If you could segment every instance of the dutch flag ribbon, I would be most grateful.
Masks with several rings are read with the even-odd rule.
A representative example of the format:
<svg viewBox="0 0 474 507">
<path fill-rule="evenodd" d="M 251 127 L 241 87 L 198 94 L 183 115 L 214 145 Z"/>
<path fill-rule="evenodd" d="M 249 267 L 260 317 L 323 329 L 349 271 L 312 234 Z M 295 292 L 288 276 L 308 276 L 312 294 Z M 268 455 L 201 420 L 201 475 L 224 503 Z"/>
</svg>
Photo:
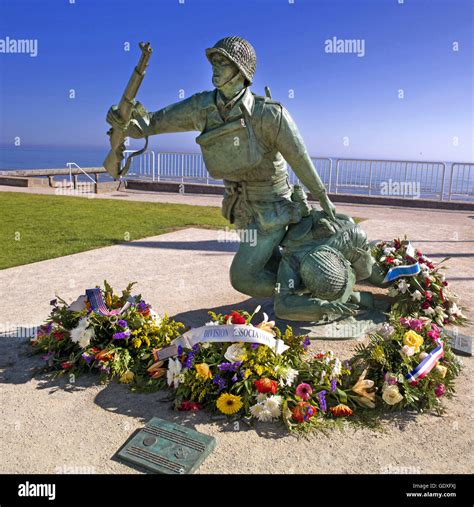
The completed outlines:
<svg viewBox="0 0 474 507">
<path fill-rule="evenodd" d="M 411 371 L 406 375 L 406 379 L 414 386 L 418 381 L 426 376 L 434 367 L 437 363 L 444 355 L 444 348 L 443 343 L 440 339 L 436 340 L 437 347 L 431 351 L 425 359 L 420 363 Z"/>
<path fill-rule="evenodd" d="M 406 265 L 393 267 L 389 269 L 383 281 L 383 283 L 391 282 L 401 277 L 416 276 L 420 271 L 420 267 L 418 262 L 411 265 Z M 414 258 L 415 252 L 413 246 L 408 242 L 406 249 L 406 255 Z"/>
</svg>

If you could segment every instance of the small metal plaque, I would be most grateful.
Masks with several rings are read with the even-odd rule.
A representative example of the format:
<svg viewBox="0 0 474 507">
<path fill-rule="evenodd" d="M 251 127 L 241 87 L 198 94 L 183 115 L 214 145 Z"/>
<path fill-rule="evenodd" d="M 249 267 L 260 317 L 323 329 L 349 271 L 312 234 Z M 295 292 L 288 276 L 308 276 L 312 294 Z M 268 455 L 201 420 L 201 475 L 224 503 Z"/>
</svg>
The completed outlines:
<svg viewBox="0 0 474 507">
<path fill-rule="evenodd" d="M 215 447 L 215 439 L 194 430 L 157 418 L 153 418 L 132 438 L 126 444 L 117 455 L 122 459 L 145 468 L 155 473 L 172 474 L 193 474 Z"/>
<path fill-rule="evenodd" d="M 460 333 L 456 331 L 448 330 L 446 332 L 449 338 L 449 343 L 453 351 L 457 354 L 472 356 L 472 337 Z"/>
</svg>

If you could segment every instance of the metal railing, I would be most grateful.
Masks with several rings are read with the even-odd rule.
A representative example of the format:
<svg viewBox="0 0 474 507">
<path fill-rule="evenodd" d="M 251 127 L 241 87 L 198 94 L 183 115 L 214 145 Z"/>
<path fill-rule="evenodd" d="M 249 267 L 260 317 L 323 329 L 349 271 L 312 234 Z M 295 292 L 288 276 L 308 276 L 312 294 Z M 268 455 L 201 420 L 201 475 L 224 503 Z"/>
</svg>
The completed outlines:
<svg viewBox="0 0 474 507">
<path fill-rule="evenodd" d="M 312 161 L 327 190 L 332 193 L 355 194 L 383 197 L 395 197 L 405 199 L 418 199 L 474 201 L 474 163 L 453 163 L 450 168 L 443 162 L 355 159 L 335 159 L 335 164 L 331 158 L 311 157 Z M 159 152 L 148 151 L 133 160 L 128 176 L 155 181 L 178 181 L 184 183 L 222 184 L 222 180 L 216 180 L 210 177 L 200 153 Z M 290 184 L 299 183 L 298 179 L 291 167 L 287 166 Z M 125 154 L 132 153 L 128 149 Z"/>
<path fill-rule="evenodd" d="M 451 167 L 451 171 L 448 195 L 448 200 L 463 200 L 467 199 L 470 200 L 474 199 L 474 163 L 453 163 Z"/>
<path fill-rule="evenodd" d="M 377 160 L 351 159 L 337 159 L 334 193 L 350 193 L 370 195 L 385 197 L 398 197 L 410 199 L 419 198 L 423 195 L 424 198 L 442 200 L 444 192 L 444 187 L 446 168 L 445 164 L 440 162 Z"/>
<path fill-rule="evenodd" d="M 146 152 L 133 158 L 127 176 L 134 176 L 139 178 L 152 179 L 154 182 L 156 177 L 155 170 L 156 166 L 155 163 L 156 157 L 155 152 L 151 150 L 147 150 Z M 129 157 L 136 150 L 125 150 L 124 153 L 125 157 L 122 163 L 122 168 L 125 163 L 128 155 Z"/>
</svg>

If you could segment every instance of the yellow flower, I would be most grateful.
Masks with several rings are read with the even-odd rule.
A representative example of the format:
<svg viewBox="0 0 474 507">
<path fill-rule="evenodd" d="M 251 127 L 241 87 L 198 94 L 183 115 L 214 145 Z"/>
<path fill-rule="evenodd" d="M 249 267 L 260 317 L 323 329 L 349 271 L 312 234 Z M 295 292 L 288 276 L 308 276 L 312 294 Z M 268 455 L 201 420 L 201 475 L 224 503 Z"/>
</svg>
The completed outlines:
<svg viewBox="0 0 474 507">
<path fill-rule="evenodd" d="M 382 398 L 386 403 L 390 405 L 394 405 L 398 403 L 403 400 L 403 396 L 400 393 L 397 385 L 390 385 L 384 389 L 382 396 Z"/>
<path fill-rule="evenodd" d="M 195 365 L 196 372 L 198 377 L 204 380 L 210 379 L 212 378 L 212 374 L 209 367 L 206 363 L 203 363 Z"/>
<path fill-rule="evenodd" d="M 243 376 L 244 376 L 244 379 L 246 379 L 251 376 L 252 372 L 250 369 L 246 369 Z"/>
<path fill-rule="evenodd" d="M 219 410 L 226 415 L 230 415 L 238 412 L 242 408 L 243 404 L 240 396 L 236 396 L 228 393 L 223 393 L 217 400 L 216 405 Z"/>
<path fill-rule="evenodd" d="M 106 304 L 109 308 L 112 304 L 112 296 L 110 292 L 107 292 L 106 295 Z"/>
<path fill-rule="evenodd" d="M 437 366 L 436 364 L 435 370 L 441 378 L 445 378 L 445 377 L 447 373 L 447 367 L 439 364 Z"/>
<path fill-rule="evenodd" d="M 255 367 L 255 371 L 257 374 L 257 375 L 261 376 L 263 374 L 264 370 L 264 368 L 260 365 L 256 365 Z"/>
<path fill-rule="evenodd" d="M 119 381 L 122 383 L 128 384 L 134 381 L 134 374 L 132 371 L 128 370 L 120 377 Z"/>
<path fill-rule="evenodd" d="M 408 330 L 405 334 L 403 338 L 403 344 L 413 348 L 414 349 L 414 353 L 418 353 L 422 344 L 423 344 L 423 338 L 413 330 Z"/>
<path fill-rule="evenodd" d="M 132 340 L 132 343 L 135 348 L 139 348 L 141 346 L 142 342 L 142 340 L 140 338 L 136 337 Z"/>
<path fill-rule="evenodd" d="M 369 407 L 375 400 L 375 393 L 366 391 L 374 387 L 374 382 L 371 380 L 366 380 L 365 377 L 367 373 L 367 369 L 365 369 L 360 376 L 356 384 L 352 387 L 352 391 L 359 395 L 361 398 L 365 398 L 372 402 L 372 403 L 368 404 Z"/>
</svg>

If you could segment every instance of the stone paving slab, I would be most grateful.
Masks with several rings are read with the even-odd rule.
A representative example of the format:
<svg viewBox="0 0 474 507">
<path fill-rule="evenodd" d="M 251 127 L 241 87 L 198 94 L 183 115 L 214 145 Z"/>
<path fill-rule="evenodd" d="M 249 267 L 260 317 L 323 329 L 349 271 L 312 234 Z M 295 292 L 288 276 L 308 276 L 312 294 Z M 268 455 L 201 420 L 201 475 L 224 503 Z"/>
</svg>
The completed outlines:
<svg viewBox="0 0 474 507">
<path fill-rule="evenodd" d="M 111 473 L 136 473 L 132 469 L 114 460 L 113 455 L 131 434 L 154 416 L 187 425 L 217 438 L 216 449 L 200 468 L 199 473 L 374 473 L 399 471 L 437 473 L 471 473 L 473 432 L 472 358 L 463 359 L 465 368 L 458 382 L 458 399 L 447 403 L 449 411 L 446 416 L 402 414 L 387 420 L 384 433 L 366 429 L 315 435 L 306 440 L 287 435 L 278 425 L 260 423 L 251 428 L 212 420 L 207 413 L 182 414 L 171 411 L 168 403 L 159 402 L 163 394 L 133 394 L 123 385 L 97 385 L 94 377 L 84 376 L 71 385 L 67 379 L 52 380 L 39 376 L 32 379 L 30 371 L 42 361 L 28 356 L 25 338 L 1 338 L 0 343 L 0 397 L 2 408 L 0 423 L 2 428 L 0 473 L 52 473 L 64 471 Z M 258 303 L 233 290 L 229 283 L 228 270 L 237 244 L 217 242 L 217 231 L 187 228 L 177 232 L 0 271 L 1 296 L 0 324 L 37 325 L 49 314 L 49 301 L 57 294 L 71 301 L 83 290 L 107 280 L 116 288 L 123 288 L 129 281 L 138 280 L 137 290 L 161 313 L 167 312 L 190 325 L 203 324 L 208 309 L 253 308 Z M 448 254 L 452 256 L 447 276 L 467 307 L 473 308 L 474 216 L 468 212 L 427 211 L 373 206 L 339 205 L 337 210 L 364 218 L 363 226 L 371 239 L 388 239 L 405 234 L 429 256 L 438 261 Z M 331 348 L 343 358 L 350 357 L 356 340 L 330 342 L 316 339 L 311 346 L 315 350 Z M 473 328 L 470 324 L 462 332 L 472 335 Z"/>
</svg>

